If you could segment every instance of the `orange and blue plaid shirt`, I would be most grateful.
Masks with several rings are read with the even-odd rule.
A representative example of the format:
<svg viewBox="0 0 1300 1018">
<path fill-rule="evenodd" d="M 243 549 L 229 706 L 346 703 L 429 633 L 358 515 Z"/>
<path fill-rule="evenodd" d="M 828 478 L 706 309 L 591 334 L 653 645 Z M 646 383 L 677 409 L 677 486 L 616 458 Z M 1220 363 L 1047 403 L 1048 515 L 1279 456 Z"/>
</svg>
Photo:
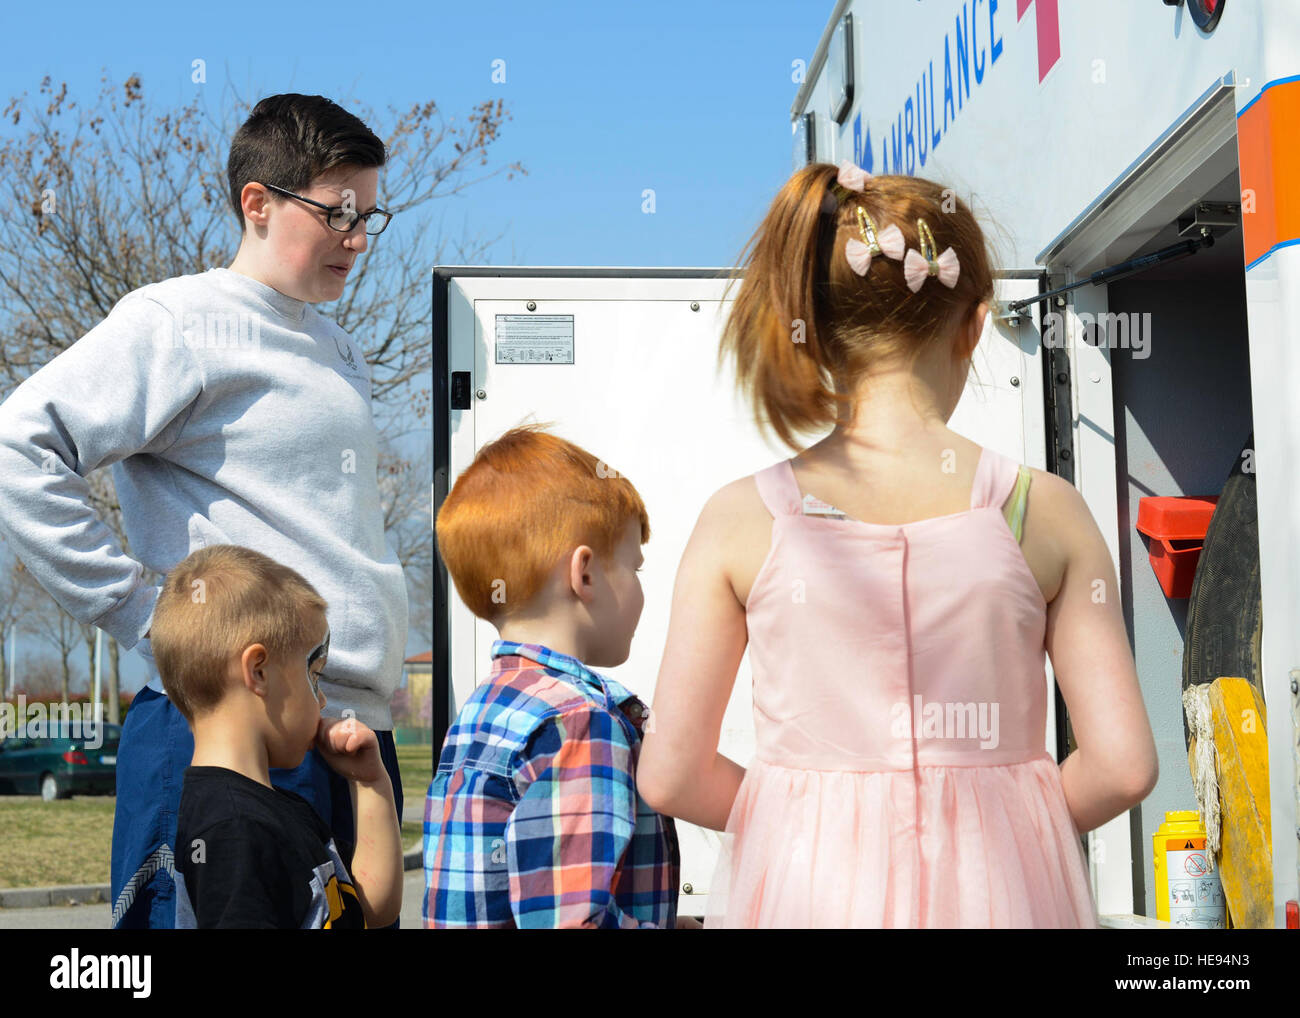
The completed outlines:
<svg viewBox="0 0 1300 1018">
<path fill-rule="evenodd" d="M 464 704 L 448 733 L 427 797 L 423 839 L 426 892 L 422 908 L 425 928 L 510 927 L 673 928 L 676 918 L 680 860 L 674 821 L 650 809 L 636 791 L 635 773 L 646 706 L 617 682 L 593 672 L 575 658 L 540 645 L 498 640 L 492 646 L 493 671 Z"/>
</svg>

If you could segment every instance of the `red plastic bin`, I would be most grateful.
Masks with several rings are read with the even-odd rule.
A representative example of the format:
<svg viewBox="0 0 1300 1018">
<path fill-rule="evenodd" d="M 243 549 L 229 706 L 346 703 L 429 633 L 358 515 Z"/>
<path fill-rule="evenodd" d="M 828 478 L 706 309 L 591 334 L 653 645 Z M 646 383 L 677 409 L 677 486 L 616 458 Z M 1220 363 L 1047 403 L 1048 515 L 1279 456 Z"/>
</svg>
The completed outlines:
<svg viewBox="0 0 1300 1018">
<path fill-rule="evenodd" d="M 1197 564 L 1218 496 L 1153 496 L 1140 498 L 1136 530 L 1150 538 L 1149 560 L 1164 593 L 1168 598 L 1186 598 L 1190 595 Z"/>
</svg>

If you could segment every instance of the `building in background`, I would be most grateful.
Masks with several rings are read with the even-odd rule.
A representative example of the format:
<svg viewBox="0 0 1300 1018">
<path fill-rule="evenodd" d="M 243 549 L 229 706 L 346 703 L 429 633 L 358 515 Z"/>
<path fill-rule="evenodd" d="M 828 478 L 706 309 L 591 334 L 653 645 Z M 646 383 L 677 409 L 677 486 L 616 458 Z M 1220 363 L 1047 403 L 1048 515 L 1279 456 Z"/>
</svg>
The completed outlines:
<svg viewBox="0 0 1300 1018">
<path fill-rule="evenodd" d="M 404 680 L 394 696 L 392 707 L 394 724 L 394 739 L 397 744 L 432 744 L 432 650 L 406 658 L 404 662 Z"/>
</svg>

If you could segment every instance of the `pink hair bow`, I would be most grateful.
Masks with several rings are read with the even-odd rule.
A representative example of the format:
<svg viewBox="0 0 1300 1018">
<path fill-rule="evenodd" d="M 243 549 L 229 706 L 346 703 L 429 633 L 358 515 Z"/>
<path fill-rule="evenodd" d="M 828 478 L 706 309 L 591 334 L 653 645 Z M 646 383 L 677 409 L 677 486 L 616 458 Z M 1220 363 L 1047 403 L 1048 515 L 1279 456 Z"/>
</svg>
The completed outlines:
<svg viewBox="0 0 1300 1018">
<path fill-rule="evenodd" d="M 923 219 L 918 219 L 918 232 L 921 251 L 910 249 L 906 252 L 903 268 L 906 284 L 912 292 L 917 292 L 928 276 L 937 276 L 942 284 L 950 288 L 955 287 L 959 274 L 959 264 L 957 256 L 951 246 L 936 258 L 933 253 L 935 248 L 934 240 L 928 226 Z"/>
<path fill-rule="evenodd" d="M 869 270 L 873 255 L 882 253 L 896 260 L 902 259 L 905 248 L 905 242 L 900 230 L 895 224 L 891 224 L 882 231 L 877 231 L 875 223 L 865 209 L 858 206 L 857 211 L 860 226 L 864 239 L 851 238 L 847 241 L 845 251 L 846 259 L 854 272 L 861 276 L 865 276 Z"/>
<path fill-rule="evenodd" d="M 845 160 L 840 163 L 837 178 L 837 182 L 847 190 L 859 192 L 865 190 L 865 183 L 871 176 L 868 172 L 850 161 Z"/>
<path fill-rule="evenodd" d="M 905 240 L 898 226 L 893 223 L 877 234 L 878 244 L 883 253 L 895 260 L 903 260 L 905 247 Z"/>
</svg>

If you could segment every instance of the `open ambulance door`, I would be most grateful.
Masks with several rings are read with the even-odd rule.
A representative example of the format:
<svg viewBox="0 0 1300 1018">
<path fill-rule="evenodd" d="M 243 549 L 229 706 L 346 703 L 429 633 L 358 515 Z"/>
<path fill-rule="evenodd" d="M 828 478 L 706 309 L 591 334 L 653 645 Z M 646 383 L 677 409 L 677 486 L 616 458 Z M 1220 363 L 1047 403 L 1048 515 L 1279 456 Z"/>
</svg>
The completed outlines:
<svg viewBox="0 0 1300 1018">
<path fill-rule="evenodd" d="M 647 505 L 652 531 L 641 576 L 646 602 L 627 663 L 602 671 L 651 704 L 663 650 L 677 565 L 703 504 L 719 486 L 790 456 L 793 451 L 765 443 L 730 379 L 715 372 L 719 336 L 738 283 L 728 292 L 720 269 L 624 268 L 500 268 L 445 266 L 434 269 L 434 512 L 481 446 L 525 420 L 553 422 L 553 431 L 588 449 L 634 483 Z M 1031 466 L 1054 470 L 1057 464 L 1042 344 L 1033 312 L 1003 317 L 992 308 L 973 360 L 974 371 L 949 426 L 975 441 Z M 435 550 L 434 768 L 448 725 L 475 686 L 488 674 L 495 628 L 472 615 L 458 597 Z M 720 833 L 678 823 L 682 857 L 679 913 L 702 916 L 720 843 Z M 745 766 L 755 750 L 748 651 L 742 659 L 721 732 L 719 751 Z M 999 304 L 1041 292 L 1041 269 L 1002 273 L 995 282 Z M 1047 751 L 1059 754 L 1053 696 L 1049 696 Z"/>
<path fill-rule="evenodd" d="M 1272 853 L 1265 833 L 1257 851 L 1242 854 L 1243 831 L 1267 829 L 1268 805 L 1224 799 L 1221 809 L 1239 821 L 1237 849 L 1222 865 L 1251 875 L 1257 906 L 1283 927 L 1286 902 L 1295 894 L 1295 738 L 1287 708 L 1293 692 L 1294 590 L 1294 516 L 1287 434 L 1294 426 L 1294 386 L 1286 385 L 1290 331 L 1280 318 L 1279 281 L 1292 246 L 1256 252 L 1249 231 L 1263 229 L 1245 200 L 1257 187 L 1272 186 L 1268 120 L 1230 73 L 1214 81 L 1036 256 L 1050 276 L 1045 307 L 1059 326 L 1057 379 L 1074 417 L 1061 441 L 1071 442 L 1074 479 L 1113 553 L 1143 697 L 1156 739 L 1161 777 L 1154 791 L 1135 808 L 1091 833 L 1090 867 L 1103 926 L 1150 925 L 1157 908 L 1151 872 L 1152 837 L 1168 811 L 1197 809 L 1184 738 L 1183 686 L 1235 675 L 1255 685 L 1267 709 L 1268 775 L 1251 774 L 1270 785 Z M 1144 497 L 1220 497 L 1232 505 L 1228 549 L 1200 555 L 1192 596 L 1162 587 L 1153 564 L 1162 550 L 1136 528 Z M 1258 468 L 1258 520 L 1253 499 L 1234 499 L 1227 479 Z M 1175 925 L 1207 925 L 1206 915 L 1180 915 Z M 1238 569 L 1199 567 L 1239 558 Z M 1194 240 L 1196 251 L 1175 250 Z"/>
</svg>

